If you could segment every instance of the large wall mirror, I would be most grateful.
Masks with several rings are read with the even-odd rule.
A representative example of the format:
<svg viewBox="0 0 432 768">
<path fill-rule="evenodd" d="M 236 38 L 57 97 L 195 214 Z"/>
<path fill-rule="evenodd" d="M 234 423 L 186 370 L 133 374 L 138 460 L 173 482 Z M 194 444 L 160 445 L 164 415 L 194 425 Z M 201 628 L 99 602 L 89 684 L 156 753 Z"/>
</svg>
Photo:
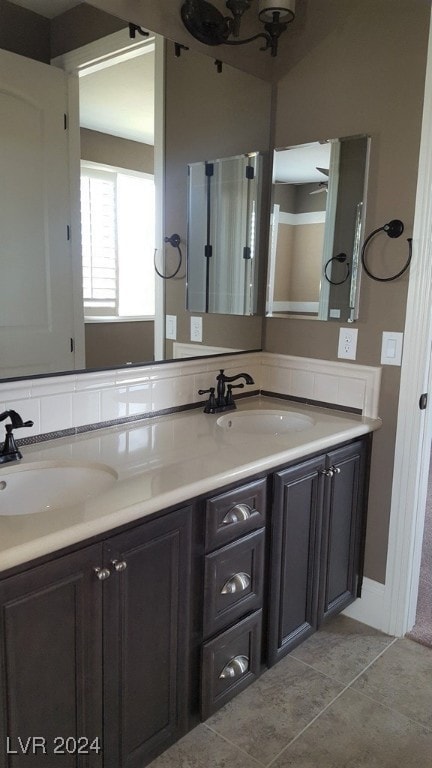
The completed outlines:
<svg viewBox="0 0 432 768">
<path fill-rule="evenodd" d="M 294 317 L 351 322 L 357 319 L 360 284 L 360 247 L 365 215 L 370 138 L 364 135 L 315 142 L 275 150 L 274 156 L 266 315 L 278 317 Z"/>
<path fill-rule="evenodd" d="M 105 59 L 104 38 L 122 32 L 130 42 L 127 23 L 85 3 L 62 0 L 32 5 L 32 0 L 3 0 L 0 10 L 1 31 L 0 102 L 1 229 L 0 258 L 2 277 L 0 288 L 0 380 L 84 369 L 112 368 L 174 358 L 173 343 L 165 339 L 164 314 L 178 316 L 179 341 L 190 341 L 190 313 L 186 309 L 186 264 L 175 279 L 158 283 L 155 324 L 162 328 L 159 347 L 154 345 L 153 318 L 124 318 L 115 323 L 101 313 L 84 324 L 80 234 L 79 171 L 80 159 L 86 162 L 87 192 L 101 184 L 117 193 L 124 180 L 103 175 L 126 168 L 138 177 L 160 172 L 165 157 L 165 174 L 159 188 L 165 187 L 165 224 L 160 224 L 159 257 L 169 269 L 174 250 L 163 244 L 163 235 L 179 232 L 185 252 L 187 239 L 187 165 L 200 157 L 230 157 L 255 148 L 261 152 L 269 148 L 270 83 L 225 65 L 219 75 L 212 59 L 186 50 L 177 60 L 172 42 L 167 43 L 166 92 L 158 92 L 157 55 L 150 44 L 141 60 L 147 64 L 146 81 L 141 70 L 132 81 L 139 59 L 133 55 L 122 65 L 127 74 L 127 87 L 119 76 L 117 89 L 125 99 L 127 90 L 136 106 L 154 100 L 165 105 L 165 128 L 151 138 L 139 134 L 123 136 L 118 126 L 106 127 L 101 123 L 75 124 L 68 88 L 77 89 L 77 75 L 70 85 L 57 60 L 61 53 L 76 54 L 68 40 L 73 39 L 77 51 L 93 43 L 102 45 L 95 59 Z M 208 321 L 209 334 L 187 354 L 195 356 L 216 348 L 255 349 L 261 346 L 261 316 L 233 316 L 226 305 Z M 92 73 L 97 81 L 92 89 L 89 76 L 85 83 L 95 118 L 100 119 L 105 108 L 100 95 L 115 91 L 106 71 Z M 210 112 L 202 114 L 203 97 L 213 104 L 227 104 L 215 121 Z M 109 285 L 115 260 L 102 266 L 97 278 Z M 126 228 L 136 241 L 143 237 L 142 218 Z M 20 34 L 28 8 L 31 43 Z M 245 93 L 256 93 L 246 107 L 235 108 Z M 144 284 L 154 277 L 152 257 L 151 271 L 134 282 Z M 91 297 L 97 315 L 98 287 Z M 45 95 L 44 73 L 52 81 Z M 55 66 L 50 66 L 50 48 L 56 58 Z M 65 132 L 64 113 L 69 113 L 69 124 Z M 166 149 L 156 147 L 165 135 Z M 54 45 L 49 28 L 58 34 Z M 125 111 L 114 105 L 110 114 Z M 67 136 L 73 136 L 72 155 Z M 253 295 L 247 310 L 256 305 Z M 70 227 L 72 216 L 79 225 Z M 43 14 L 38 20 L 32 11 Z M 159 112 L 159 127 L 164 123 Z"/>
</svg>

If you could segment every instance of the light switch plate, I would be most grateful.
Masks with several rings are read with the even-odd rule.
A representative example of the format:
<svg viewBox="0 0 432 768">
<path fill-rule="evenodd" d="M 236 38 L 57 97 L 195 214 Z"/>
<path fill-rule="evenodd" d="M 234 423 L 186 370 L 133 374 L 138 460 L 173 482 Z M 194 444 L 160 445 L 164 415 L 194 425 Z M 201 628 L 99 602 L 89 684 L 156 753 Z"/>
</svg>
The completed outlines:
<svg viewBox="0 0 432 768">
<path fill-rule="evenodd" d="M 190 319 L 190 340 L 194 342 L 202 342 L 202 317 L 192 316 Z"/>
<path fill-rule="evenodd" d="M 173 315 L 166 315 L 165 328 L 165 333 L 166 339 L 176 340 L 177 336 L 177 316 Z"/>
<path fill-rule="evenodd" d="M 382 337 L 381 360 L 381 365 L 387 365 L 400 366 L 402 358 L 403 338 L 403 333 L 399 332 L 383 332 Z"/>
</svg>

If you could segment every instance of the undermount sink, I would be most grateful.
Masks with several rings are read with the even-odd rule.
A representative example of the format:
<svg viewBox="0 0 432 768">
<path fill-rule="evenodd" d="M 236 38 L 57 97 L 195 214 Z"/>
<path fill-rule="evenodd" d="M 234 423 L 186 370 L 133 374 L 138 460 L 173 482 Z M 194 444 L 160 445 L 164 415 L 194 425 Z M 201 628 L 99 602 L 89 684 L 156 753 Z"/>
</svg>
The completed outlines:
<svg viewBox="0 0 432 768">
<path fill-rule="evenodd" d="M 0 469 L 0 515 L 7 516 L 29 514 L 71 506 L 86 500 L 108 489 L 116 480 L 118 476 L 114 469 L 104 464 L 64 460 L 53 462 L 38 462 L 9 466 Z"/>
<path fill-rule="evenodd" d="M 277 410 L 244 410 L 225 414 L 217 419 L 217 425 L 227 431 L 240 434 L 271 435 L 275 436 L 288 433 L 302 431 L 314 425 L 314 419 L 306 415 L 297 413 L 291 411 Z"/>
</svg>

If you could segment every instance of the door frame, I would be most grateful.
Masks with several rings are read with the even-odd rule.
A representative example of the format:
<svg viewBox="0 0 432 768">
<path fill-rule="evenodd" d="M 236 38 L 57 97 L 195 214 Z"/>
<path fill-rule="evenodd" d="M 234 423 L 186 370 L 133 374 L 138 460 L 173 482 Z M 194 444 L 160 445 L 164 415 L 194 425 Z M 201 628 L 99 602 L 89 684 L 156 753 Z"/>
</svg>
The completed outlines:
<svg viewBox="0 0 432 768">
<path fill-rule="evenodd" d="M 419 410 L 419 397 L 427 391 L 432 398 L 431 345 L 432 341 L 432 97 L 432 28 L 430 28 L 427 61 L 413 237 L 413 260 L 411 265 L 407 304 L 403 360 L 402 364 L 395 453 L 384 604 L 384 630 L 396 636 L 401 636 L 411 629 L 415 622 L 431 446 L 432 432 L 432 410 L 431 402 L 426 410 Z"/>
<path fill-rule="evenodd" d="M 155 44 L 155 119 L 154 176 L 156 195 L 155 249 L 162 253 L 164 245 L 164 201 L 165 149 L 165 41 L 163 37 L 151 32 L 149 38 L 130 39 L 129 29 L 126 28 L 106 36 L 52 59 L 51 64 L 63 69 L 70 75 L 69 104 L 70 115 L 79 115 L 79 71 L 96 70 L 114 58 L 118 61 L 140 55 L 147 46 Z M 156 360 L 165 359 L 165 294 L 163 281 L 155 280 L 154 354 Z M 71 167 L 80 162 L 79 126 L 70 150 Z M 82 310 L 82 284 L 81 276 L 76 267 L 74 281 L 75 294 L 74 307 L 80 302 Z M 80 232 L 80 210 L 77 204 L 72 211 L 72 231 Z M 74 264 L 79 263 L 81 254 L 76 251 L 80 248 L 75 237 Z M 71 175 L 71 184 L 79 185 L 79 180 L 73 180 Z M 71 199 L 79 200 L 79 194 Z"/>
</svg>

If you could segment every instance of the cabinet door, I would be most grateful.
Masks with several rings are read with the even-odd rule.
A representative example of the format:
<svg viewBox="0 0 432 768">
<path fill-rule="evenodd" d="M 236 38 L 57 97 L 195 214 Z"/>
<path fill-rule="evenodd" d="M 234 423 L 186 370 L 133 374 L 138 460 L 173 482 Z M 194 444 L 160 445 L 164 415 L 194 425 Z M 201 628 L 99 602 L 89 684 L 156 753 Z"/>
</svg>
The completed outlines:
<svg viewBox="0 0 432 768">
<path fill-rule="evenodd" d="M 356 598 L 361 560 L 361 534 L 367 500 L 365 490 L 365 470 L 366 446 L 364 441 L 359 441 L 351 445 L 340 448 L 327 455 L 327 465 L 333 472 L 333 476 L 327 480 L 323 520 L 319 607 L 319 623 L 326 616 L 339 612 Z"/>
<path fill-rule="evenodd" d="M 317 594 L 318 562 L 324 477 L 324 457 L 318 457 L 275 474 L 274 503 L 271 532 L 270 600 L 268 642 L 268 661 L 269 667 L 316 630 L 317 623 Z"/>
<path fill-rule="evenodd" d="M 31 766 L 49 768 L 99 768 L 102 764 L 102 647 L 102 583 L 95 577 L 94 568 L 101 565 L 102 546 L 96 545 L 0 581 L 1 623 L 0 694 L 1 698 L 0 737 L 0 766 L 18 768 Z M 60 737 L 68 741 L 62 744 Z"/>
<path fill-rule="evenodd" d="M 104 695 L 104 768 L 141 768 L 186 731 L 187 719 L 189 670 L 188 666 L 190 550 L 190 509 L 174 512 L 110 539 L 105 546 L 105 566 L 111 570 L 111 577 L 105 582 L 104 605 L 105 690 Z"/>
</svg>

